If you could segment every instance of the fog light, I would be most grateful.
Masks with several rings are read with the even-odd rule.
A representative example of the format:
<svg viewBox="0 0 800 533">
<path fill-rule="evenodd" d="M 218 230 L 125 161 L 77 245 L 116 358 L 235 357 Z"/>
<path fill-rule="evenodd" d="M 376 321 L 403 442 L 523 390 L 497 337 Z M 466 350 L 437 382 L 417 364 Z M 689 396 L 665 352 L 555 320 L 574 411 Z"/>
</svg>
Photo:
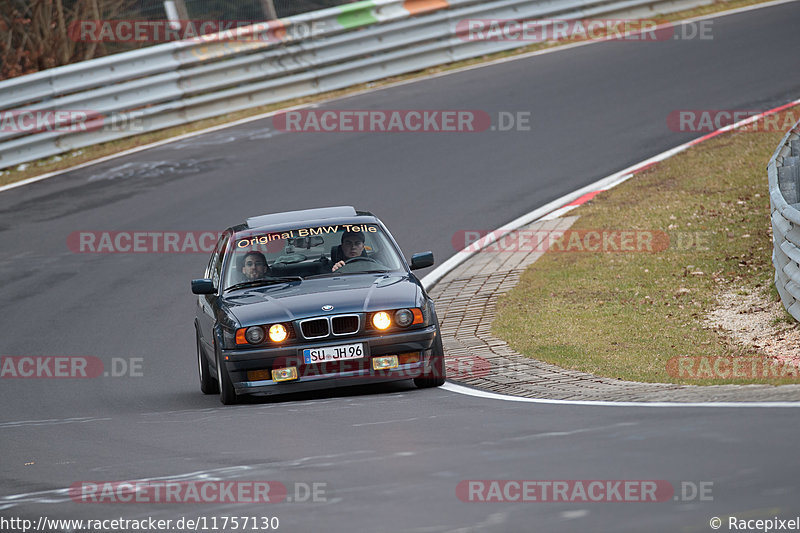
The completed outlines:
<svg viewBox="0 0 800 533">
<path fill-rule="evenodd" d="M 278 382 L 293 380 L 297 379 L 297 367 L 288 367 L 284 368 L 276 369 L 272 370 L 272 377 L 273 381 Z"/>
<path fill-rule="evenodd" d="M 273 324 L 269 329 L 269 338 L 274 342 L 281 342 L 287 338 L 288 333 L 284 325 L 280 324 Z"/>
<path fill-rule="evenodd" d="M 390 369 L 397 368 L 399 364 L 398 362 L 398 358 L 395 354 L 390 356 L 385 356 L 373 357 L 372 361 L 373 369 L 376 370 L 386 370 Z"/>
<path fill-rule="evenodd" d="M 391 323 L 391 319 L 388 312 L 382 311 L 374 314 L 372 318 L 373 325 L 380 330 L 384 330 L 390 327 Z"/>
</svg>

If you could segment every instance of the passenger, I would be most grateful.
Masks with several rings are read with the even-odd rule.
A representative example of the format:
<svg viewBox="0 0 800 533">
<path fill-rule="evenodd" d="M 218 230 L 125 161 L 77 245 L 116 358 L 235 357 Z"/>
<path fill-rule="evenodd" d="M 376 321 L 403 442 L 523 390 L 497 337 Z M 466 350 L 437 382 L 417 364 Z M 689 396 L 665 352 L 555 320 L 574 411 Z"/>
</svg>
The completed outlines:
<svg viewBox="0 0 800 533">
<path fill-rule="evenodd" d="M 342 244 L 332 250 L 332 259 L 334 262 L 331 272 L 335 271 L 345 265 L 346 260 L 360 256 L 366 256 L 365 243 L 365 236 L 363 232 L 359 231 L 355 232 L 344 232 L 341 240 Z"/>
<path fill-rule="evenodd" d="M 265 277 L 269 274 L 269 270 L 266 259 L 263 253 L 256 251 L 249 251 L 245 256 L 242 268 L 242 272 L 244 275 L 244 281 L 251 281 L 260 279 Z"/>
</svg>

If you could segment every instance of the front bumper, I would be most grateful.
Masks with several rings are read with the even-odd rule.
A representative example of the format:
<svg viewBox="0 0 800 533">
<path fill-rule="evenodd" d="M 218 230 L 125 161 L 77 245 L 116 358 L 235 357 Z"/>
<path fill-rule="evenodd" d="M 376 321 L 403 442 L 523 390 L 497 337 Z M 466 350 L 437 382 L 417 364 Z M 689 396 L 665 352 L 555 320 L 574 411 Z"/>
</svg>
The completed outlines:
<svg viewBox="0 0 800 533">
<path fill-rule="evenodd" d="M 304 341 L 298 344 L 260 349 L 222 350 L 221 356 L 237 394 L 275 395 L 347 386 L 405 380 L 417 377 L 431 369 L 434 354 L 438 329 L 434 324 L 424 328 L 380 335 L 376 334 L 337 338 L 314 342 Z M 367 348 L 367 356 L 360 359 L 343 361 L 339 363 L 305 364 L 302 355 L 304 349 L 355 343 L 364 343 Z M 372 369 L 372 357 L 401 353 L 419 352 L 420 362 L 401 365 L 394 369 L 377 371 Z M 247 371 L 268 371 L 287 366 L 296 366 L 298 370 L 298 380 L 276 382 L 271 379 L 248 381 Z"/>
</svg>

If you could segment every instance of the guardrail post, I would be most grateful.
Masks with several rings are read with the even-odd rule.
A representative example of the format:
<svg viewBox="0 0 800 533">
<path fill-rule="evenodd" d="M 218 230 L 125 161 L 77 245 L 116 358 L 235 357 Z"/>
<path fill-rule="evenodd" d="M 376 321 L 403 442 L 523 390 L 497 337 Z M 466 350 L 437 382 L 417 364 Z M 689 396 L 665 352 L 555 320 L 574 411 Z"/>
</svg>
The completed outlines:
<svg viewBox="0 0 800 533">
<path fill-rule="evenodd" d="M 278 18 L 276 10 L 274 4 L 274 0 L 261 0 L 262 7 L 265 15 L 268 20 L 275 20 Z"/>
</svg>

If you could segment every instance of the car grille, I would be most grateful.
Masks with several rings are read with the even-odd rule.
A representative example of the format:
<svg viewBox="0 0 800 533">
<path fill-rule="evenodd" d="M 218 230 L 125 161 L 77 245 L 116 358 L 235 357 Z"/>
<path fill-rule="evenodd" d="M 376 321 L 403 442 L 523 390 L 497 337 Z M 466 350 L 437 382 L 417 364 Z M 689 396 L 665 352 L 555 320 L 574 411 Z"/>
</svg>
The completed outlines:
<svg viewBox="0 0 800 533">
<path fill-rule="evenodd" d="M 356 315 L 344 315 L 331 318 L 332 328 L 334 335 L 342 335 L 356 333 L 359 328 L 359 317 Z"/>
<path fill-rule="evenodd" d="M 324 318 L 321 319 L 309 320 L 302 323 L 301 327 L 303 335 L 306 339 L 324 337 L 329 334 L 328 321 Z"/>
</svg>

